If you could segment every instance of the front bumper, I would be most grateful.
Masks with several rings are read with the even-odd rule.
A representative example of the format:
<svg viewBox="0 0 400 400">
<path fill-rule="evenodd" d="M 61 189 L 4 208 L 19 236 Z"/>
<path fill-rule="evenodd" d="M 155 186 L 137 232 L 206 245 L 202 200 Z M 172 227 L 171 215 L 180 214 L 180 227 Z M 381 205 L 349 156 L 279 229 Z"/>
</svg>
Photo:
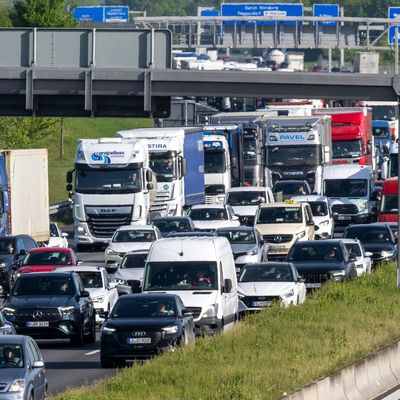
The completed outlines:
<svg viewBox="0 0 400 400">
<path fill-rule="evenodd" d="M 50 321 L 48 327 L 27 327 L 25 322 L 13 322 L 14 325 L 18 334 L 23 335 L 27 335 L 37 339 L 66 339 L 77 334 L 78 332 L 78 324 L 73 320 L 61 320 L 57 321 Z"/>
<path fill-rule="evenodd" d="M 335 225 L 344 226 L 354 223 L 368 223 L 370 218 L 370 214 L 338 214 L 334 219 Z"/>
<path fill-rule="evenodd" d="M 315 232 L 315 238 L 320 240 L 332 238 L 333 236 L 333 227 L 330 225 L 322 226 L 318 225 L 319 229 L 316 231 Z"/>
<path fill-rule="evenodd" d="M 4 392 L 0 393 L 0 400 L 23 400 L 27 398 L 28 398 L 25 393 L 25 391 L 20 391 L 22 392 Z"/>
<path fill-rule="evenodd" d="M 196 336 L 211 335 L 215 334 L 220 332 L 223 326 L 223 324 L 222 319 L 220 319 L 215 316 L 213 317 L 206 317 L 195 321 L 195 330 Z"/>
</svg>

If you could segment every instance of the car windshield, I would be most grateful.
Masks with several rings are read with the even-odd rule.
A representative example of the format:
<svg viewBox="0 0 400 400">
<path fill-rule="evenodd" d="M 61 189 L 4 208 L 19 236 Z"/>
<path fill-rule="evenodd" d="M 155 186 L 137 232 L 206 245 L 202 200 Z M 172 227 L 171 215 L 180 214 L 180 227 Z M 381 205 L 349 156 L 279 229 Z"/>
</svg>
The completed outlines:
<svg viewBox="0 0 400 400">
<path fill-rule="evenodd" d="M 224 208 L 201 208 L 199 209 L 193 209 L 189 211 L 189 217 L 193 220 L 199 221 L 220 220 L 226 220 L 228 219 L 226 211 Z"/>
<path fill-rule="evenodd" d="M 392 214 L 397 214 L 398 212 L 398 195 L 396 194 L 384 194 L 382 198 L 380 211 L 381 213 Z"/>
<path fill-rule="evenodd" d="M 389 136 L 389 131 L 388 127 L 374 127 L 372 128 L 373 136 L 376 138 L 388 138 Z"/>
<path fill-rule="evenodd" d="M 343 260 L 342 252 L 339 244 L 335 244 L 327 243 L 315 245 L 316 244 L 309 245 L 305 242 L 305 244 L 297 245 L 293 246 L 289 253 L 288 257 L 288 261 L 299 262 L 311 262 L 315 261 L 334 262 L 339 262 Z"/>
<path fill-rule="evenodd" d="M 100 271 L 96 272 L 92 271 L 79 271 L 77 272 L 80 277 L 85 288 L 102 288 L 103 286 L 101 273 Z"/>
<path fill-rule="evenodd" d="M 58 234 L 57 226 L 54 224 L 50 224 L 50 236 L 53 237 L 59 237 L 59 232 Z"/>
<path fill-rule="evenodd" d="M 362 142 L 360 138 L 356 140 L 340 141 L 332 141 L 332 159 L 350 158 L 354 158 L 362 156 Z"/>
<path fill-rule="evenodd" d="M 217 275 L 217 267 L 216 262 L 208 261 L 198 262 L 194 261 L 192 262 L 152 262 L 147 264 L 144 288 L 145 291 L 174 290 L 188 290 L 203 291 L 216 290 L 218 286 Z"/>
<path fill-rule="evenodd" d="M 256 243 L 256 238 L 253 230 L 231 230 L 229 231 L 217 231 L 217 236 L 221 236 L 227 238 L 230 243 L 235 244 L 252 244 Z"/>
<path fill-rule="evenodd" d="M 176 317 L 177 313 L 176 305 L 174 300 L 170 298 L 166 299 L 161 298 L 159 299 L 149 298 L 145 295 L 138 297 L 118 300 L 113 309 L 110 317 L 114 319 L 125 318 L 153 318 L 151 317 L 160 318 L 171 318 Z"/>
<path fill-rule="evenodd" d="M 147 253 L 142 253 L 144 254 L 133 254 L 125 255 L 123 259 L 119 268 L 121 269 L 125 269 L 138 268 L 144 269 L 145 264 L 147 257 Z"/>
<path fill-rule="evenodd" d="M 1 238 L 0 241 L 0 254 L 13 254 L 15 250 L 15 240 L 13 239 L 5 238 Z"/>
<path fill-rule="evenodd" d="M 266 208 L 261 208 L 259 212 L 256 224 L 264 224 L 269 223 L 273 224 L 282 223 L 302 223 L 303 220 L 302 217 L 301 207 L 270 207 Z"/>
<path fill-rule="evenodd" d="M 350 257 L 361 257 L 362 255 L 360 247 L 357 243 L 345 243 L 345 246 L 348 252 Z"/>
<path fill-rule="evenodd" d="M 328 179 L 324 181 L 324 195 L 328 197 L 366 197 L 368 192 L 368 181 L 365 179 Z"/>
<path fill-rule="evenodd" d="M 350 227 L 345 230 L 343 237 L 348 238 L 356 238 L 363 243 L 391 243 L 392 239 L 391 240 L 390 230 L 383 227 L 378 227 L 366 226 L 364 227 Z"/>
<path fill-rule="evenodd" d="M 288 182 L 283 181 L 279 182 L 279 181 L 274 184 L 272 191 L 273 191 L 273 193 L 283 192 L 281 193 L 285 196 L 293 196 L 310 194 L 308 189 L 304 182 L 299 181 L 297 182 Z"/>
<path fill-rule="evenodd" d="M 205 173 L 224 173 L 226 170 L 225 152 L 224 150 L 220 151 L 208 151 L 205 149 L 204 157 Z"/>
<path fill-rule="evenodd" d="M 251 264 L 245 266 L 242 271 L 239 278 L 239 282 L 289 282 L 293 281 L 293 277 L 289 265 L 278 265 L 274 264 L 270 265 L 265 264 L 257 265 L 259 264 L 251 265 Z"/>
<path fill-rule="evenodd" d="M 141 242 L 152 242 L 156 240 L 155 232 L 152 230 L 120 230 L 115 233 L 111 242 L 118 243 Z"/>
<path fill-rule="evenodd" d="M 266 201 L 265 196 L 265 192 L 259 191 L 236 191 L 228 193 L 227 199 L 227 204 L 234 206 L 245 206 L 249 205 L 252 206 L 256 206 Z"/>
<path fill-rule="evenodd" d="M 30 265 L 34 266 L 35 265 L 72 265 L 72 261 L 71 256 L 69 252 L 51 251 L 44 252 L 32 252 L 27 254 L 24 259 L 22 263 L 23 266 Z"/>
<path fill-rule="evenodd" d="M 23 368 L 24 364 L 23 349 L 21 345 L 15 344 L 7 344 L 9 343 L 0 345 L 0 369 L 15 368 Z"/>
<path fill-rule="evenodd" d="M 157 227 L 161 232 L 187 232 L 191 231 L 191 227 L 189 221 L 184 219 L 170 220 L 166 220 L 161 218 L 157 218 L 153 220 L 153 225 Z"/>
<path fill-rule="evenodd" d="M 65 276 L 59 276 L 55 275 L 51 276 L 38 274 L 26 274 L 28 275 L 19 277 L 16 281 L 11 292 L 12 296 L 39 296 L 43 297 L 54 296 L 70 296 L 75 294 L 74 285 L 72 278 Z"/>
<path fill-rule="evenodd" d="M 267 146 L 267 167 L 280 166 L 314 166 L 319 164 L 320 160 L 320 151 L 317 146 L 305 145 L 301 145 L 297 146 Z"/>
<path fill-rule="evenodd" d="M 157 181 L 162 182 L 172 182 L 172 180 L 177 179 L 177 172 L 176 159 L 168 157 L 158 157 L 153 154 L 150 160 L 150 167 L 155 174 Z"/>
<path fill-rule="evenodd" d="M 308 201 L 309 206 L 310 205 L 312 212 L 313 216 L 317 216 L 315 217 L 322 216 L 327 216 L 328 214 L 328 209 L 327 204 L 326 202 L 322 202 L 314 201 L 316 202 L 310 201 Z"/>
</svg>

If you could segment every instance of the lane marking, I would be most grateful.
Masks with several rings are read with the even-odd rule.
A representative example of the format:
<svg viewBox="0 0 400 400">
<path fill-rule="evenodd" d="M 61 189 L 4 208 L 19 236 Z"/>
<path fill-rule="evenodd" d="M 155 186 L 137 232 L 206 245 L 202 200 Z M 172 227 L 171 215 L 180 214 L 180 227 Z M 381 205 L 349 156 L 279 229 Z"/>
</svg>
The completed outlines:
<svg viewBox="0 0 400 400">
<path fill-rule="evenodd" d="M 88 356 L 96 354 L 100 352 L 100 349 L 96 349 L 98 350 L 95 350 L 88 352 L 83 355 Z"/>
</svg>

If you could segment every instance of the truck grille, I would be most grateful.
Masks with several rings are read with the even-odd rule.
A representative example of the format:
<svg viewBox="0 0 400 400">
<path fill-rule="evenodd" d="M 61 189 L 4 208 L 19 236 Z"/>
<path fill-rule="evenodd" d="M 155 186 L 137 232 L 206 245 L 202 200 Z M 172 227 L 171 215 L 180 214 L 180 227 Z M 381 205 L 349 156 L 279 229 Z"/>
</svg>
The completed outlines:
<svg viewBox="0 0 400 400">
<path fill-rule="evenodd" d="M 263 235 L 263 240 L 267 242 L 268 243 L 288 243 L 292 241 L 293 237 L 293 235 L 286 235 Z"/>
<path fill-rule="evenodd" d="M 225 187 L 226 186 L 217 184 L 215 185 L 205 185 L 205 194 L 208 195 L 221 195 L 225 194 Z"/>
<path fill-rule="evenodd" d="M 105 238 L 110 238 L 118 228 L 125 225 L 129 225 L 131 222 L 131 213 L 127 214 L 100 214 L 102 215 L 91 214 L 87 213 L 87 219 L 88 225 L 90 232 L 94 237 Z"/>
<path fill-rule="evenodd" d="M 299 272 L 302 277 L 305 281 L 307 283 L 324 283 L 331 279 L 331 275 L 328 273 L 308 272 Z"/>
<path fill-rule="evenodd" d="M 332 211 L 333 213 L 344 214 L 356 214 L 358 213 L 358 209 L 356 205 L 352 204 L 338 204 L 332 206 Z"/>
<path fill-rule="evenodd" d="M 22 308 L 17 310 L 15 315 L 16 321 L 55 321 L 61 319 L 61 314 L 57 308 Z"/>
<path fill-rule="evenodd" d="M 287 257 L 287 255 L 286 253 L 278 254 L 268 253 L 267 257 L 268 261 L 274 261 L 278 262 L 280 261 L 285 262 Z"/>
</svg>

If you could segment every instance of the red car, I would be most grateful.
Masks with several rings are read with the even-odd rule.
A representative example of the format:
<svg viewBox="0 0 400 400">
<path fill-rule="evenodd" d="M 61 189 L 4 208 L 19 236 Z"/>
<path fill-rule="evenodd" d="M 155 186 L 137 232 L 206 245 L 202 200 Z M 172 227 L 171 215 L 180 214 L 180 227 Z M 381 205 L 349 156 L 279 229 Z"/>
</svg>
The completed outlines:
<svg viewBox="0 0 400 400">
<path fill-rule="evenodd" d="M 78 262 L 77 256 L 73 250 L 68 248 L 42 247 L 40 248 L 36 248 L 29 250 L 20 265 L 18 272 L 19 274 L 31 272 L 50 272 L 60 267 L 73 267 L 77 266 Z"/>
</svg>

